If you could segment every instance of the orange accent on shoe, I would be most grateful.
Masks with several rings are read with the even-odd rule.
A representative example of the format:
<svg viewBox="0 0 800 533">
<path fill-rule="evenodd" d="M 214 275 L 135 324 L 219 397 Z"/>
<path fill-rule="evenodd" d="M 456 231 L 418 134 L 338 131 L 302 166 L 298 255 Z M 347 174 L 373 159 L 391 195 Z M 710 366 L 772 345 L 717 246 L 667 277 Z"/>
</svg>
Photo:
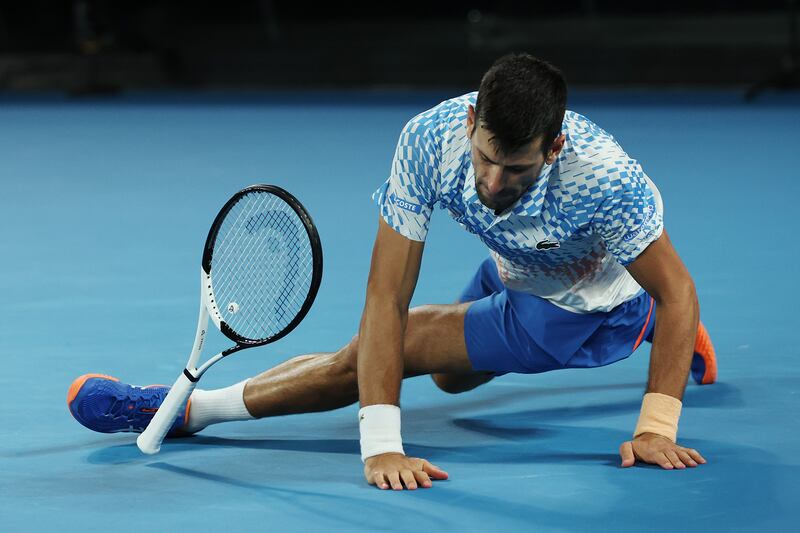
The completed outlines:
<svg viewBox="0 0 800 533">
<path fill-rule="evenodd" d="M 186 427 L 188 423 L 190 410 L 192 401 L 190 395 L 190 397 L 187 401 L 187 403 L 184 415 L 183 427 Z"/>
<path fill-rule="evenodd" d="M 694 353 L 698 354 L 705 361 L 705 371 L 702 379 L 701 384 L 710 384 L 715 382 L 717 378 L 717 362 L 714 348 L 709 335 L 704 325 L 700 321 L 698 328 L 694 349 Z"/>
<path fill-rule="evenodd" d="M 189 414 L 191 407 L 191 397 L 187 401 L 186 408 L 183 419 L 183 424 L 182 428 L 172 430 L 167 434 L 167 438 L 182 438 L 189 437 L 195 434 L 194 432 L 189 432 L 183 429 L 188 423 L 189 418 Z"/>
<path fill-rule="evenodd" d="M 142 408 L 140 411 L 144 413 L 154 413 L 158 411 L 158 408 Z"/>
<path fill-rule="evenodd" d="M 67 398 L 67 404 L 70 405 L 77 395 L 82 387 L 88 379 L 95 378 L 103 378 L 118 382 L 120 381 L 119 379 L 108 375 L 89 373 L 81 376 L 75 379 L 69 387 Z"/>
<path fill-rule="evenodd" d="M 191 396 L 187 402 L 186 409 L 184 415 L 183 422 L 183 426 L 187 425 L 189 417 L 189 413 L 191 406 Z M 140 410 L 145 413 L 149 413 L 151 412 L 155 413 L 158 409 L 144 408 Z M 149 385 L 142 388 L 163 387 L 167 387 L 167 385 L 155 384 L 157 385 Z M 179 436 L 184 436 L 184 431 L 180 430 L 176 430 Z M 190 435 L 190 433 L 185 433 L 185 435 Z"/>
<path fill-rule="evenodd" d="M 632 351 L 634 351 L 638 348 L 642 341 L 645 335 L 645 333 L 649 324 L 654 306 L 654 300 L 651 296 L 650 301 L 650 306 L 646 320 L 644 325 L 635 343 Z"/>
</svg>

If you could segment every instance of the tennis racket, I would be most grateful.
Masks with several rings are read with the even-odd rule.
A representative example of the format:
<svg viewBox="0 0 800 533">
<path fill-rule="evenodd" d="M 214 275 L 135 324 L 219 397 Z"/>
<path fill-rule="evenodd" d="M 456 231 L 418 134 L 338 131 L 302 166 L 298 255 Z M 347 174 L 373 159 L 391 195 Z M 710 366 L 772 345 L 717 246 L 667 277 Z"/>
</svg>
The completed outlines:
<svg viewBox="0 0 800 533">
<path fill-rule="evenodd" d="M 147 454 L 157 453 L 165 436 L 202 375 L 213 365 L 225 357 L 243 349 L 268 344 L 285 336 L 299 324 L 311 307 L 321 282 L 323 261 L 321 245 L 316 228 L 309 214 L 295 197 L 277 186 L 260 184 L 248 187 L 235 194 L 224 206 L 214 220 L 205 243 L 201 265 L 200 310 L 194 344 L 187 364 L 148 426 L 137 440 L 138 449 Z M 217 328 L 236 345 L 217 354 L 198 367 L 199 359 L 206 336 L 209 316 Z"/>
</svg>

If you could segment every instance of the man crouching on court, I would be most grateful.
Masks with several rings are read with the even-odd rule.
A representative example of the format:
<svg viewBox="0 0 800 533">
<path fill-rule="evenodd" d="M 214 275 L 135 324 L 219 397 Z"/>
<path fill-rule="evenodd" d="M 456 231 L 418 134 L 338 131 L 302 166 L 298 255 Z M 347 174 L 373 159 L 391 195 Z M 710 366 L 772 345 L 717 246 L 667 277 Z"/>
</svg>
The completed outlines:
<svg viewBox="0 0 800 533">
<path fill-rule="evenodd" d="M 665 232 L 660 192 L 635 160 L 628 156 L 614 138 L 587 118 L 566 109 L 566 84 L 559 70 L 525 53 L 501 57 L 484 76 L 478 92 L 448 100 L 413 118 L 402 130 L 388 179 L 374 195 L 380 214 L 359 334 L 338 352 L 301 355 L 246 381 L 215 391 L 196 390 L 186 410 L 173 427 L 173 434 L 195 432 L 213 423 L 334 409 L 360 401 L 361 452 L 367 481 L 382 489 L 425 488 L 448 474 L 425 460 L 404 455 L 400 427 L 400 389 L 402 378 L 430 373 L 438 387 L 452 394 L 467 391 L 506 373 L 536 373 L 565 368 L 600 367 L 628 357 L 645 341 L 653 342 L 647 388 L 633 439 L 620 445 L 622 467 L 638 460 L 668 469 L 692 467 L 705 461 L 698 451 L 680 446 L 675 439 L 688 373 L 699 383 L 714 383 L 717 366 L 711 341 L 701 323 L 694 283 Z M 409 310 L 433 207 L 438 205 L 491 250 L 455 304 L 427 305 Z M 167 392 L 162 388 L 144 389 L 88 374 L 72 384 L 69 402 L 74 417 L 95 430 L 106 415 L 86 399 L 99 394 L 141 398 Z M 142 431 L 153 414 L 134 414 L 118 430 Z"/>
</svg>

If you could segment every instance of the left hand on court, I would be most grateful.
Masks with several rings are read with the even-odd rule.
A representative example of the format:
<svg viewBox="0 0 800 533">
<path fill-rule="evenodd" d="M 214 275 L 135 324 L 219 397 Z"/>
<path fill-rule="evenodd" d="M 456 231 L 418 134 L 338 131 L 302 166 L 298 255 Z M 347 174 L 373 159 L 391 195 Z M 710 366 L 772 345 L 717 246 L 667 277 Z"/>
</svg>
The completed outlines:
<svg viewBox="0 0 800 533">
<path fill-rule="evenodd" d="M 633 466 L 637 460 L 647 463 L 660 465 L 663 469 L 683 469 L 687 467 L 695 467 L 699 464 L 703 464 L 707 462 L 697 450 L 683 447 L 663 436 L 652 433 L 643 433 L 631 441 L 624 442 L 620 447 L 619 452 L 622 460 L 621 467 L 628 467 Z"/>
</svg>

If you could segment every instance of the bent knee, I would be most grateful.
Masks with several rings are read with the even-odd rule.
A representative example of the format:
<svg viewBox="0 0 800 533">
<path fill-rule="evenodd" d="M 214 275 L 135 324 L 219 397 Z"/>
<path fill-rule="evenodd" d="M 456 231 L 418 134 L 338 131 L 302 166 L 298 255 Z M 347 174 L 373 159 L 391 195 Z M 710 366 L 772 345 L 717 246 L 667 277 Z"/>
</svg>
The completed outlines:
<svg viewBox="0 0 800 533">
<path fill-rule="evenodd" d="M 490 381 L 495 375 L 489 372 L 474 372 L 465 374 L 441 373 L 431 374 L 432 379 L 439 389 L 450 394 L 456 394 L 466 392 Z"/>
<path fill-rule="evenodd" d="M 355 374 L 357 369 L 358 347 L 358 335 L 354 335 L 350 341 L 337 352 L 333 356 L 337 366 L 348 372 Z"/>
</svg>

